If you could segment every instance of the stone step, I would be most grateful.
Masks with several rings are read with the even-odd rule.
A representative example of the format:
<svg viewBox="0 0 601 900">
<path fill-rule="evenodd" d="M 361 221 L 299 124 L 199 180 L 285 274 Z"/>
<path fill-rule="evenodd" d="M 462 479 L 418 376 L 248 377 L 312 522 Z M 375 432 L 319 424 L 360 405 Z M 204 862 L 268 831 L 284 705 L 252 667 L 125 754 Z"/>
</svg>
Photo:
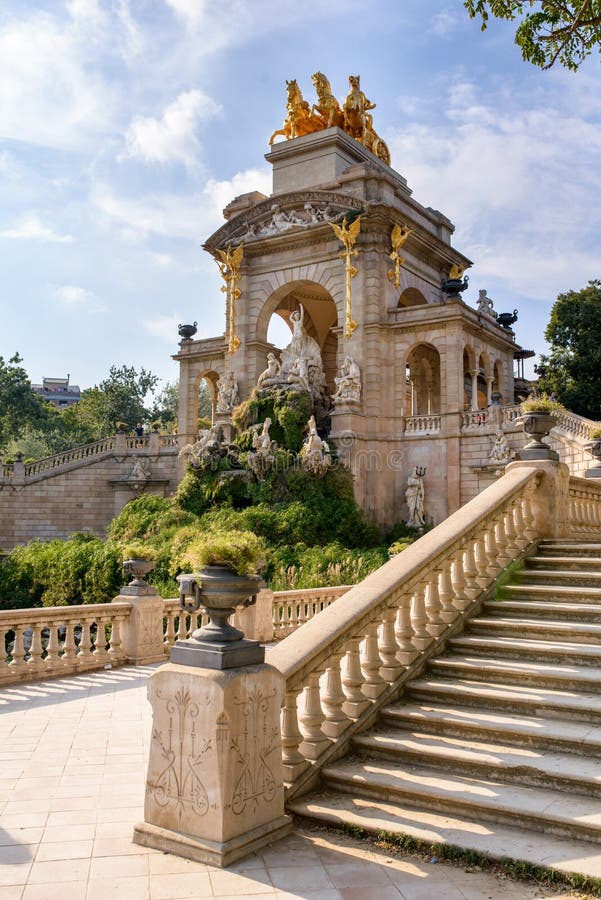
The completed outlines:
<svg viewBox="0 0 601 900">
<path fill-rule="evenodd" d="M 463 776 L 506 782 L 601 798 L 601 758 L 590 759 L 564 753 L 506 744 L 499 740 L 483 741 L 468 737 L 456 737 L 406 729 L 379 729 L 356 737 L 352 740 L 352 749 L 357 756 L 378 761 L 385 759 L 402 763 L 403 767 L 424 765 Z"/>
<path fill-rule="evenodd" d="M 582 667 L 552 663 L 543 663 L 523 660 L 501 659 L 494 657 L 472 657 L 453 654 L 432 660 L 428 667 L 428 673 L 436 677 L 492 680 L 501 684 L 525 684 L 560 690 L 570 690 L 601 694 L 601 668 L 594 666 Z"/>
<path fill-rule="evenodd" d="M 524 559 L 524 569 L 531 571 L 541 571 L 562 570 L 586 573 L 587 572 L 594 574 L 601 571 L 601 557 L 597 558 L 546 555 L 548 556 L 534 555 Z"/>
<path fill-rule="evenodd" d="M 499 589 L 499 599 L 541 600 L 545 602 L 570 603 L 596 605 L 601 609 L 601 588 L 586 586 L 559 584 L 538 584 L 527 581 L 516 584 L 507 585 Z"/>
<path fill-rule="evenodd" d="M 432 676 L 413 680 L 406 685 L 404 694 L 412 700 L 420 700 L 432 704 L 436 702 L 459 704 L 475 707 L 486 707 L 492 710 L 506 710 L 522 714 L 554 718 L 563 717 L 568 719 L 589 722 L 591 726 L 601 724 L 601 696 L 597 693 L 553 689 L 520 684 L 499 684 L 481 679 L 446 679 Z"/>
<path fill-rule="evenodd" d="M 357 794 L 339 795 L 321 793 L 294 800 L 289 804 L 289 811 L 329 827 L 362 829 L 369 834 L 376 835 L 382 832 L 408 836 L 428 844 L 443 844 L 477 852 L 491 859 L 501 860 L 506 857 L 536 865 L 544 865 L 563 873 L 577 872 L 592 878 L 601 878 L 601 853 L 598 845 L 580 840 L 574 841 L 535 831 L 525 831 L 518 822 L 513 826 L 490 822 L 483 824 L 478 814 L 450 815 L 390 801 L 375 801 Z"/>
<path fill-rule="evenodd" d="M 476 634 L 468 633 L 449 640 L 447 647 L 455 653 L 493 655 L 503 658 L 517 658 L 589 666 L 601 666 L 601 648 L 596 637 L 595 643 L 579 643 L 570 641 L 544 640 L 498 636 L 483 636 Z"/>
<path fill-rule="evenodd" d="M 549 618 L 555 621 L 560 620 L 601 624 L 601 604 L 550 601 L 518 599 L 499 599 L 501 600 L 484 601 L 482 611 L 492 616 L 513 616 L 531 618 Z"/>
<path fill-rule="evenodd" d="M 601 588 L 601 572 L 589 572 L 577 570 L 551 568 L 547 569 L 541 568 L 532 569 L 528 568 L 516 573 L 516 584 L 523 586 L 525 585 L 557 587 L 568 587 Z"/>
<path fill-rule="evenodd" d="M 505 635 L 519 637 L 529 637 L 533 639 L 569 641 L 573 639 L 579 643 L 601 644 L 601 624 L 563 621 L 551 621 L 542 618 L 536 619 L 522 618 L 517 616 L 510 617 L 492 616 L 487 618 L 479 617 L 470 620 L 467 624 L 467 634 Z"/>
<path fill-rule="evenodd" d="M 418 730 L 436 735 L 465 737 L 474 740 L 501 740 L 504 744 L 567 753 L 585 753 L 589 756 L 601 757 L 601 725 L 593 726 L 588 722 L 534 716 L 491 709 L 490 707 L 463 706 L 456 702 L 445 704 L 441 702 L 435 706 L 430 703 L 407 703 L 386 707 L 381 711 L 381 724 Z"/>
<path fill-rule="evenodd" d="M 537 788 L 466 776 L 423 766 L 403 767 L 376 760 L 361 761 L 351 758 L 326 767 L 321 771 L 325 789 L 341 791 L 386 802 L 392 801 L 451 815 L 477 816 L 481 819 L 545 832 L 575 840 L 584 840 L 601 844 L 601 806 L 597 798 L 574 796 L 544 788 Z"/>
<path fill-rule="evenodd" d="M 554 556 L 589 557 L 601 559 L 601 543 L 592 541 L 562 541 L 544 540 L 539 543 L 535 556 L 545 556 L 549 555 Z"/>
</svg>

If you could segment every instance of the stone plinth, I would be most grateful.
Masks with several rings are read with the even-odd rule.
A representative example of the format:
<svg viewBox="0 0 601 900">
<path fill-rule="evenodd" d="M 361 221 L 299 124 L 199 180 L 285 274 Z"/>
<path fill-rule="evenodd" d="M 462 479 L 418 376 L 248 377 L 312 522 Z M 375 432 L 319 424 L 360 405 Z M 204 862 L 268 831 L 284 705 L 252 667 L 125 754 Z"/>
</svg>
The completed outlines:
<svg viewBox="0 0 601 900">
<path fill-rule="evenodd" d="M 110 602 L 117 604 L 126 602 L 131 608 L 130 614 L 123 628 L 122 639 L 122 647 L 130 663 L 137 665 L 148 664 L 165 660 L 165 650 L 163 636 L 164 601 L 156 592 L 153 586 L 147 585 L 130 585 L 122 588 L 120 594 Z"/>
<path fill-rule="evenodd" d="M 264 664 L 234 669 L 216 670 L 167 663 L 149 678 L 148 696 L 153 708 L 153 727 L 146 788 L 145 820 L 134 829 L 134 842 L 209 864 L 223 867 L 289 832 L 292 826 L 290 818 L 284 814 L 284 799 L 280 733 L 280 712 L 284 689 L 284 678 L 275 668 Z"/>
</svg>

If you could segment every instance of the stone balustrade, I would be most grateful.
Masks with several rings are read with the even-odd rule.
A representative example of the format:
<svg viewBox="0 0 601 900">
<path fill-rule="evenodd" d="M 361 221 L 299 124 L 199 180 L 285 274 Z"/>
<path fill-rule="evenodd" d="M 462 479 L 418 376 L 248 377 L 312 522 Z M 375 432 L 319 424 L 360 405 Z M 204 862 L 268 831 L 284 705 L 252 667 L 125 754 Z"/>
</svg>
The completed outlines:
<svg viewBox="0 0 601 900">
<path fill-rule="evenodd" d="M 569 490 L 569 517 L 570 535 L 576 537 L 594 537 L 598 540 L 601 526 L 601 485 L 588 479 L 572 477 L 570 481 Z"/>
<path fill-rule="evenodd" d="M 350 586 L 337 586 L 274 592 L 272 608 L 273 640 L 280 640 L 286 637 L 302 625 L 329 606 L 349 590 Z"/>
<path fill-rule="evenodd" d="M 435 433 L 441 431 L 441 415 L 428 414 L 430 415 L 422 415 L 405 417 L 405 435 L 417 434 L 421 435 Z"/>
<path fill-rule="evenodd" d="M 129 661 L 122 648 L 123 630 L 127 623 L 130 610 L 129 605 L 90 604 L 86 605 L 8 610 L 0 610 L 0 638 L 4 645 L 3 665 L 0 669 L 0 684 L 4 684 L 62 675 L 70 675 L 78 672 L 124 664 Z"/>
<path fill-rule="evenodd" d="M 591 427 L 596 426 L 598 423 L 575 414 L 567 410 L 562 410 L 555 414 L 556 422 L 554 429 L 574 438 L 581 443 L 586 443 L 590 438 L 589 432 Z"/>
<path fill-rule="evenodd" d="M 286 677 L 285 703 L 282 713 L 282 747 L 285 775 L 291 795 L 306 789 L 317 776 L 318 770 L 345 747 L 354 733 L 369 726 L 383 704 L 387 704 L 447 636 L 461 628 L 467 611 L 480 601 L 505 566 L 522 555 L 531 543 L 555 528 L 546 513 L 546 501 L 568 476 L 565 467 L 512 463 L 505 475 L 441 524 L 346 593 L 343 602 L 329 607 L 268 652 L 267 661 Z"/>
<path fill-rule="evenodd" d="M 479 428 L 487 424 L 489 420 L 489 413 L 485 408 L 480 410 L 466 410 L 461 415 L 461 426 L 462 430 L 466 430 L 470 429 Z"/>
</svg>

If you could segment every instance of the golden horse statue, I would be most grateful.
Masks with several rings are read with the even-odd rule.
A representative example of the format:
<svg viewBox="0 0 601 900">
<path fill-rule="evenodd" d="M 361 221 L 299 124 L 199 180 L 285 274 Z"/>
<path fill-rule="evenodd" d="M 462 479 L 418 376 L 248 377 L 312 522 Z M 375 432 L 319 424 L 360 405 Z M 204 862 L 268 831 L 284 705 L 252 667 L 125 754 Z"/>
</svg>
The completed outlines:
<svg viewBox="0 0 601 900">
<path fill-rule="evenodd" d="M 369 111 L 375 108 L 376 104 L 370 101 L 360 89 L 360 76 L 350 76 L 349 77 L 350 90 L 343 105 L 344 129 L 349 135 L 359 141 L 369 150 L 389 165 L 390 161 L 390 155 L 387 145 L 377 134 L 373 128 L 373 118 Z"/>
<path fill-rule="evenodd" d="M 344 123 L 344 117 L 343 112 L 332 92 L 329 81 L 325 75 L 320 72 L 316 72 L 311 76 L 313 84 L 316 90 L 318 101 L 311 109 L 311 114 L 317 116 L 321 122 L 321 128 L 327 128 L 335 126 L 343 127 Z"/>
<path fill-rule="evenodd" d="M 288 97 L 286 107 L 287 115 L 282 128 L 275 131 L 268 140 L 271 146 L 277 136 L 282 134 L 287 140 L 314 132 L 323 128 L 321 121 L 314 117 L 307 101 L 305 101 L 296 80 L 286 81 Z"/>
</svg>

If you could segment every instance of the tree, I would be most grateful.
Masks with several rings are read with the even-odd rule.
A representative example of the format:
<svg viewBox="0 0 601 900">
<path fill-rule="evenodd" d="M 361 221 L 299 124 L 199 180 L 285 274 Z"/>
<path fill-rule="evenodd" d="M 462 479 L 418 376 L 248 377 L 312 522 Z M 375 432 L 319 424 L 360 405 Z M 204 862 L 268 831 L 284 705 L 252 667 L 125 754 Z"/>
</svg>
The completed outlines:
<svg viewBox="0 0 601 900">
<path fill-rule="evenodd" d="M 26 370 L 20 365 L 22 359 L 17 352 L 7 361 L 0 355 L 0 451 L 4 452 L 9 442 L 17 438 L 30 427 L 42 427 L 50 421 L 55 411 L 40 397 L 33 391 Z"/>
<path fill-rule="evenodd" d="M 550 319 L 545 332 L 545 337 L 550 345 L 550 354 L 541 358 L 540 387 L 549 393 L 555 391 L 560 402 L 577 414 L 601 421 L 601 380 L 598 375 L 601 370 L 601 280 L 593 280 L 581 291 L 570 291 L 559 295 L 552 309 Z"/>
<path fill-rule="evenodd" d="M 486 29 L 490 16 L 509 21 L 520 20 L 515 36 L 515 42 L 521 49 L 523 59 L 544 69 L 549 69 L 558 61 L 567 68 L 575 71 L 589 54 L 601 44 L 601 0 L 463 0 L 471 18 L 480 17 L 482 30 Z"/>
<path fill-rule="evenodd" d="M 77 442 L 96 440 L 114 434 L 117 422 L 125 422 L 132 431 L 137 422 L 148 422 L 151 417 L 151 411 L 144 406 L 146 397 L 156 386 L 159 379 L 142 367 L 139 373 L 132 367 L 123 366 L 119 368 L 112 366 L 109 371 L 109 377 L 93 387 L 83 391 L 79 402 L 65 410 L 62 415 L 72 435 L 78 438 Z"/>
</svg>

